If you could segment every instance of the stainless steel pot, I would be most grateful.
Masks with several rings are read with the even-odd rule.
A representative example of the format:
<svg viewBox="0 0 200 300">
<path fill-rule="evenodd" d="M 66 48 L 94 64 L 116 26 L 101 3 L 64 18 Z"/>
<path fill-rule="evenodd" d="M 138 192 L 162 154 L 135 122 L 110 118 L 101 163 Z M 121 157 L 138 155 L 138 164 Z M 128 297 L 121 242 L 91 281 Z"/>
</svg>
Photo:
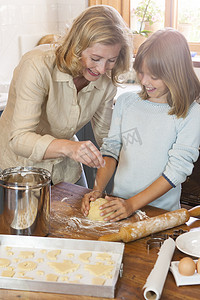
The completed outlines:
<svg viewBox="0 0 200 300">
<path fill-rule="evenodd" d="M 51 189 L 51 174 L 46 170 L 40 168 L 28 167 L 16 167 L 3 170 L 0 174 L 0 234 L 32 235 L 41 236 L 46 236 L 49 232 L 50 205 Z"/>
</svg>

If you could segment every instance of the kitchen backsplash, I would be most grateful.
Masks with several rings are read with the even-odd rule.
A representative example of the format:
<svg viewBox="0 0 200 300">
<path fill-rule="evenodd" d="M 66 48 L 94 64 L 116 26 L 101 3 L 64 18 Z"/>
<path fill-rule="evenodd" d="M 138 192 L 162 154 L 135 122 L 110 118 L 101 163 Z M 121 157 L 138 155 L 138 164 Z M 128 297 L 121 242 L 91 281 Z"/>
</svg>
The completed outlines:
<svg viewBox="0 0 200 300">
<path fill-rule="evenodd" d="M 35 44 L 39 38 L 46 34 L 53 33 L 63 34 L 65 32 L 66 26 L 70 24 L 75 17 L 88 6 L 88 0 L 0 0 L 0 84 L 6 84 L 10 82 L 14 68 L 18 63 L 23 52 L 23 49 L 27 50 Z"/>
</svg>

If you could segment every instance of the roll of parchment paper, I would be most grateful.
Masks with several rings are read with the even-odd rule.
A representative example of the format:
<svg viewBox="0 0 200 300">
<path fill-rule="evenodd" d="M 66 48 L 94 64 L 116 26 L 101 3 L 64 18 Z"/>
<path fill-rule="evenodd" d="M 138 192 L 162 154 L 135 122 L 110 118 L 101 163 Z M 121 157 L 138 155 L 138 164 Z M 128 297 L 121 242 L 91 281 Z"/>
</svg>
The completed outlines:
<svg viewBox="0 0 200 300">
<path fill-rule="evenodd" d="M 144 286 L 144 298 L 147 300 L 156 300 L 160 299 L 164 285 L 171 261 L 175 248 L 175 241 L 171 238 L 167 238 L 164 242 L 159 251 L 157 260 L 153 268 L 148 277 Z"/>
</svg>

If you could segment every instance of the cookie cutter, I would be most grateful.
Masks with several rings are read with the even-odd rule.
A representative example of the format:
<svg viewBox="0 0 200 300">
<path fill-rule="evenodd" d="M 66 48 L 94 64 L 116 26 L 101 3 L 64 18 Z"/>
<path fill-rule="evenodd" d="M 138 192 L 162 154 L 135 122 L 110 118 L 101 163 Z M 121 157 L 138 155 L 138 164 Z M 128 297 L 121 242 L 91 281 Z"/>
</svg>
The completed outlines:
<svg viewBox="0 0 200 300">
<path fill-rule="evenodd" d="M 170 237 L 174 240 L 176 240 L 177 237 L 184 233 L 188 232 L 188 230 L 178 229 L 180 230 L 174 230 L 172 235 L 169 235 L 169 237 Z"/>
<path fill-rule="evenodd" d="M 147 242 L 146 246 L 148 251 L 152 248 L 156 248 L 156 247 L 160 248 L 164 241 L 163 239 L 159 238 L 151 238 L 153 239 L 149 239 Z"/>
<path fill-rule="evenodd" d="M 165 234 L 152 234 L 150 235 L 150 239 L 148 239 L 146 243 L 146 247 L 148 251 L 153 248 L 160 248 L 166 239 L 171 238 L 174 240 L 180 235 L 189 231 L 181 229 L 180 229 L 178 230 L 174 230 L 172 234 L 171 235 Z"/>
<path fill-rule="evenodd" d="M 168 237 L 168 234 L 156 233 L 157 234 L 152 234 L 151 233 L 150 238 L 151 239 L 147 240 L 146 247 L 148 251 L 148 253 L 150 249 L 155 248 L 160 248 L 164 242 Z"/>
</svg>

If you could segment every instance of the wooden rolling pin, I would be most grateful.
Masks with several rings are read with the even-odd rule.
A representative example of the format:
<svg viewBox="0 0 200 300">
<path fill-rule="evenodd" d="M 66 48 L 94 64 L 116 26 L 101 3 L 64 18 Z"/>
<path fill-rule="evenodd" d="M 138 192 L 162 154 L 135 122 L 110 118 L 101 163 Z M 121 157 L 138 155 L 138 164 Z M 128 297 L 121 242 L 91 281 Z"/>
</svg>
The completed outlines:
<svg viewBox="0 0 200 300">
<path fill-rule="evenodd" d="M 117 241 L 130 242 L 147 236 L 153 233 L 159 232 L 165 230 L 181 225 L 188 221 L 190 217 L 196 217 L 200 216 L 200 206 L 197 206 L 189 210 L 183 208 L 178 210 L 172 211 L 141 221 L 133 223 L 130 225 L 120 228 L 119 232 L 102 236 L 97 240 L 104 241 Z"/>
</svg>

